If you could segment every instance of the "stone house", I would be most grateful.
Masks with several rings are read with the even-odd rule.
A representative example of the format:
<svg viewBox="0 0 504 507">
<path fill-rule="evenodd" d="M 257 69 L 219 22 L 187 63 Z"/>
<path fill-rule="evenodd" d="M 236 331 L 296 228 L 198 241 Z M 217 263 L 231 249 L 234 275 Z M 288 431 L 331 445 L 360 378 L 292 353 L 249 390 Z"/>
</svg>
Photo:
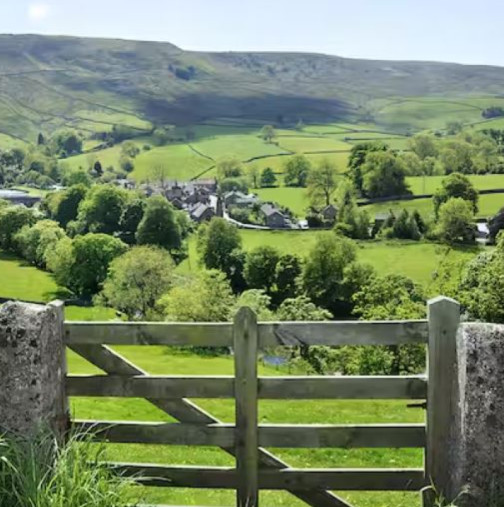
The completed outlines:
<svg viewBox="0 0 504 507">
<path fill-rule="evenodd" d="M 190 212 L 190 218 L 199 223 L 210 220 L 215 216 L 215 210 L 210 206 L 206 204 L 198 203 Z"/>
<path fill-rule="evenodd" d="M 260 210 L 264 216 L 266 225 L 271 228 L 285 228 L 289 227 L 289 220 L 279 210 L 269 203 L 266 203 L 261 206 Z"/>
</svg>

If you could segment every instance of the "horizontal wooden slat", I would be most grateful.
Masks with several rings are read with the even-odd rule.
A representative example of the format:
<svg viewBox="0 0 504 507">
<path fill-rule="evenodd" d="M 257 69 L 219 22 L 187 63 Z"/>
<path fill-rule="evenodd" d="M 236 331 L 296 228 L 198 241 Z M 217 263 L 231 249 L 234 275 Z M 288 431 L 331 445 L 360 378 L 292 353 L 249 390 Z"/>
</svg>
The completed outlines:
<svg viewBox="0 0 504 507">
<path fill-rule="evenodd" d="M 208 346 L 232 346 L 232 323 L 142 323 L 120 322 L 65 322 L 65 336 L 67 345 L 78 344 L 134 345 Z"/>
<path fill-rule="evenodd" d="M 394 345 L 412 343 L 426 343 L 428 335 L 426 320 L 414 321 L 348 321 L 259 323 L 259 345 L 263 348 L 279 346 L 318 345 L 338 346 L 343 345 Z M 140 323 L 118 322 L 111 323 L 83 322 L 65 322 L 66 344 L 150 345 L 197 346 L 232 346 L 232 325 L 228 323 Z"/>
<path fill-rule="evenodd" d="M 412 343 L 427 343 L 428 337 L 428 330 L 427 321 L 354 321 L 296 322 L 264 323 L 259 325 L 259 338 L 260 346 L 264 348 L 277 346 L 320 345 L 334 346 L 345 345 L 394 345 Z"/>
<path fill-rule="evenodd" d="M 427 383 L 423 376 L 308 376 L 300 377 L 290 376 L 288 377 L 258 377 L 259 398 L 264 399 L 426 399 Z M 74 396 L 138 397 L 166 399 L 185 398 L 234 398 L 234 376 L 197 376 L 193 377 L 157 376 L 80 375 L 82 376 L 67 376 L 67 395 Z"/>
<path fill-rule="evenodd" d="M 421 424 L 387 425 L 285 425 L 260 425 L 258 429 L 259 435 L 259 443 L 260 447 L 295 448 L 419 448 L 425 446 L 425 426 Z M 214 424 L 210 425 L 167 423 L 96 421 L 75 421 L 73 425 L 77 431 L 91 432 L 99 439 L 103 438 L 114 443 L 133 443 L 230 447 L 235 444 L 235 426 L 231 424 Z"/>
<path fill-rule="evenodd" d="M 366 491 L 418 491 L 425 486 L 424 473 L 423 469 L 294 469 L 290 468 L 283 470 L 259 470 L 259 485 L 261 489 L 275 490 L 280 489 L 288 489 L 292 491 L 305 491 L 315 489 Z M 219 489 L 235 489 L 237 484 L 235 470 L 231 468 L 219 467 L 162 466 L 139 464 L 109 463 L 112 467 L 125 476 L 134 477 L 136 481 L 146 486 L 171 487 L 212 488 Z"/>
</svg>

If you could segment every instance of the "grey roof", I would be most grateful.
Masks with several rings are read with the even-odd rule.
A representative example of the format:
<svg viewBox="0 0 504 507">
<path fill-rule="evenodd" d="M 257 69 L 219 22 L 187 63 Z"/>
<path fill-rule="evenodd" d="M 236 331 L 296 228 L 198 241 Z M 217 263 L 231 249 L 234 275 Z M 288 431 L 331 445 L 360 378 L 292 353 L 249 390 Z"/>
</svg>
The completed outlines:
<svg viewBox="0 0 504 507">
<path fill-rule="evenodd" d="M 191 215 L 196 218 L 199 218 L 209 209 L 213 211 L 213 208 L 205 204 L 201 203 L 200 203 L 192 210 Z"/>
<path fill-rule="evenodd" d="M 272 205 L 268 203 L 266 203 L 261 206 L 261 210 L 266 216 L 270 216 L 274 214 L 279 214 L 283 216 L 283 215 L 277 208 Z"/>
</svg>

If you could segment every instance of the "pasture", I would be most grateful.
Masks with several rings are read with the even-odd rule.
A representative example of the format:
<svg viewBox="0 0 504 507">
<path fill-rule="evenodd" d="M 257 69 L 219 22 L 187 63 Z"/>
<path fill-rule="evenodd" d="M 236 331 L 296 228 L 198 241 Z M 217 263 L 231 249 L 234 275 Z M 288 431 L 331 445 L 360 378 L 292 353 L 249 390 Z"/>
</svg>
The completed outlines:
<svg viewBox="0 0 504 507">
<path fill-rule="evenodd" d="M 266 400 L 259 403 L 259 418 L 262 423 L 310 423 L 333 424 L 396 423 L 423 423 L 424 415 L 422 410 L 407 409 L 405 401 L 282 401 Z M 415 449 L 319 449 L 315 450 L 287 449 L 270 449 L 295 467 L 422 467 L 422 451 Z M 166 347 L 126 347 L 116 347 L 120 353 L 140 367 L 152 374 L 189 375 L 221 375 L 233 373 L 233 360 L 230 356 L 204 357 L 181 351 L 173 351 Z M 118 461 L 195 465 L 233 466 L 232 458 L 219 449 L 154 445 L 108 444 L 107 449 L 107 458 Z M 70 403 L 74 418 L 136 421 L 171 421 L 169 417 L 143 400 L 76 398 Z M 217 490 L 199 490 L 156 488 L 150 490 L 138 488 L 136 493 L 140 494 L 142 502 L 152 503 L 218 506 L 233 504 L 234 493 Z M 363 492 L 341 494 L 359 507 L 420 507 L 419 495 L 415 493 L 368 493 Z M 197 404 L 224 422 L 234 423 L 234 400 L 197 400 Z M 266 491 L 261 493 L 261 503 L 267 507 L 300 507 L 304 504 L 287 493 Z M 98 373 L 96 369 L 74 354 L 69 352 L 68 363 L 70 373 L 84 374 Z M 259 363 L 259 375 L 275 375 L 287 373 Z"/>
</svg>

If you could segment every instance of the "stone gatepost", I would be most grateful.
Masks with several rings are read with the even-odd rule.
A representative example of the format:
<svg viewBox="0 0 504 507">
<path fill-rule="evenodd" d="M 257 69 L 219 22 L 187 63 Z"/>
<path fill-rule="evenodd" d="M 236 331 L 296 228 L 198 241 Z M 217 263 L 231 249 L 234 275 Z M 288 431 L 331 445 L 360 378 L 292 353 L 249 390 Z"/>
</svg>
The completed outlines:
<svg viewBox="0 0 504 507">
<path fill-rule="evenodd" d="M 460 326 L 457 336 L 457 349 L 456 380 L 453 394 L 456 401 L 453 405 L 453 424 L 451 430 L 451 453 L 449 467 L 451 480 L 449 496 L 454 497 L 467 488 L 467 493 L 461 494 L 455 504 L 459 507 L 499 507 L 504 505 L 504 326 L 488 324 L 468 323 Z"/>
<path fill-rule="evenodd" d="M 57 301 L 46 306 L 13 302 L 9 302 L 0 307 L 0 432 L 13 432 L 26 437 L 40 427 L 48 427 L 60 435 L 69 427 L 69 417 L 65 387 L 66 363 L 63 336 L 63 322 L 64 318 L 63 303 Z"/>
</svg>

